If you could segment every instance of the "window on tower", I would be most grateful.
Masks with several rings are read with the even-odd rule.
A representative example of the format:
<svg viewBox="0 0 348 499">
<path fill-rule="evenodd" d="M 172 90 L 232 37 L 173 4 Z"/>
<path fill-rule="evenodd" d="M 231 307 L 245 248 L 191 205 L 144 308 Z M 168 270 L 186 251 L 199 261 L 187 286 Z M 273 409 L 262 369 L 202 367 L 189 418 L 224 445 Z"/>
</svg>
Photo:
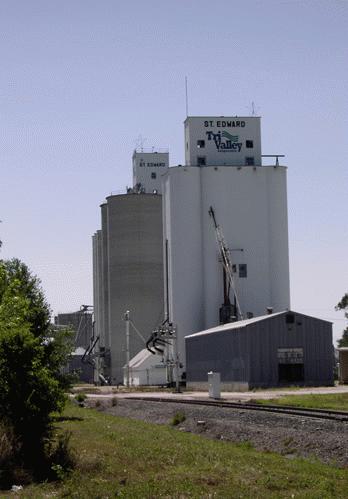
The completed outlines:
<svg viewBox="0 0 348 499">
<path fill-rule="evenodd" d="M 151 172 L 151 179 L 156 179 L 156 176 L 157 178 L 156 172 Z"/>
<path fill-rule="evenodd" d="M 245 164 L 248 166 L 254 166 L 254 157 L 246 157 L 245 160 Z"/>
<path fill-rule="evenodd" d="M 239 264 L 239 277 L 242 278 L 247 278 L 247 264 Z"/>
<path fill-rule="evenodd" d="M 202 157 L 204 156 L 200 157 L 198 155 L 197 160 L 197 165 L 200 166 L 205 166 L 206 164 L 206 157 Z"/>
<path fill-rule="evenodd" d="M 197 140 L 197 148 L 205 148 L 205 140 Z"/>
<path fill-rule="evenodd" d="M 246 148 L 253 148 L 253 140 L 246 140 Z"/>
</svg>

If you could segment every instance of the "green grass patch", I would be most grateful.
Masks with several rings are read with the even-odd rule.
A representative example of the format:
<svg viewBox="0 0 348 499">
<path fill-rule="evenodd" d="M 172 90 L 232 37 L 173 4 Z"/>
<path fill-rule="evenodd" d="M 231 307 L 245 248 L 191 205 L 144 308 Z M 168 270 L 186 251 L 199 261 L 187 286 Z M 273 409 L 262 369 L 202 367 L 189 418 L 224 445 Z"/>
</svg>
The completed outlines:
<svg viewBox="0 0 348 499">
<path fill-rule="evenodd" d="M 300 459 L 287 459 L 277 454 L 257 452 L 250 444 L 238 445 L 222 441 L 206 439 L 200 436 L 178 431 L 170 426 L 156 425 L 113 416 L 91 409 L 81 408 L 70 403 L 64 414 L 65 418 L 56 422 L 57 432 L 71 431 L 71 445 L 76 449 L 77 465 L 72 472 L 61 477 L 61 481 L 28 486 L 19 493 L 0 492 L 0 498 L 19 497 L 40 499 L 48 497 L 90 499 L 120 497 L 136 499 L 153 498 L 258 498 L 339 498 L 348 497 L 348 471 L 308 460 Z"/>
<path fill-rule="evenodd" d="M 321 409 L 329 409 L 348 412 L 348 393 L 339 393 L 335 394 L 321 394 L 299 395 L 285 395 L 278 398 L 270 399 L 266 400 L 260 398 L 254 402 L 267 405 L 268 404 L 285 405 L 301 407 Z"/>
<path fill-rule="evenodd" d="M 175 426 L 185 421 L 186 417 L 184 413 L 182 412 L 177 412 L 173 417 L 171 421 L 172 426 Z"/>
</svg>

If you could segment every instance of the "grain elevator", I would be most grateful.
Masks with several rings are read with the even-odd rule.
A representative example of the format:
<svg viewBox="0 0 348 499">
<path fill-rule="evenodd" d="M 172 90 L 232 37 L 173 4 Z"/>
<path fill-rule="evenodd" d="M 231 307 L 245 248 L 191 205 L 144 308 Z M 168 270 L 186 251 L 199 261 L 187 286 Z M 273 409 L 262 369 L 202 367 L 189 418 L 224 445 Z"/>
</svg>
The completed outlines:
<svg viewBox="0 0 348 499">
<path fill-rule="evenodd" d="M 99 339 L 97 344 L 99 368 L 105 378 L 114 384 L 123 383 L 123 367 L 126 362 L 126 344 L 124 315 L 127 310 L 131 312 L 132 321 L 145 337 L 149 336 L 152 330 L 163 317 L 163 268 L 161 176 L 169 167 L 169 153 L 140 150 L 133 151 L 133 187 L 127 189 L 127 193 L 108 196 L 101 206 L 101 229 L 96 232 L 93 237 L 93 281 L 95 324 L 95 336 Z M 146 346 L 140 335 L 132 334 L 130 338 L 130 357 L 134 356 Z"/>
<path fill-rule="evenodd" d="M 254 117 L 188 117 L 185 121 L 185 165 L 169 168 L 163 178 L 164 240 L 168 242 L 167 266 L 169 275 L 167 304 L 169 308 L 169 318 L 177 325 L 180 358 L 185 359 L 185 336 L 218 325 L 220 321 L 219 310 L 223 301 L 223 271 L 213 223 L 209 213 L 211 206 L 222 230 L 231 263 L 236 292 L 244 318 L 263 315 L 269 307 L 276 312 L 290 308 L 288 240 L 286 167 L 279 164 L 279 155 L 273 155 L 272 164 L 262 164 L 260 118 Z"/>
<path fill-rule="evenodd" d="M 151 337 L 152 347 L 167 344 L 160 339 L 164 325 L 175 328 L 176 345 L 167 346 L 163 359 L 175 365 L 182 380 L 187 372 L 189 384 L 204 385 L 206 372 L 219 366 L 228 386 L 266 386 L 296 379 L 304 383 L 331 383 L 329 345 L 332 340 L 332 326 L 290 311 L 289 263 L 287 205 L 287 168 L 280 162 L 281 154 L 263 154 L 261 139 L 261 118 L 256 116 L 242 117 L 188 116 L 184 124 L 185 164 L 170 167 L 167 152 L 136 150 L 133 155 L 133 185 L 126 194 L 109 196 L 101 206 L 101 229 L 93 236 L 95 328 L 99 339 L 99 367 L 112 383 L 124 382 L 123 374 L 134 364 L 137 368 L 137 379 L 160 379 L 152 368 L 161 367 L 155 347 L 153 363 L 144 350 L 144 341 L 132 334 L 130 346 L 132 361 L 126 364 L 124 314 L 128 310 L 145 337 Z M 265 375 L 264 369 L 251 378 L 251 355 L 274 362 Z M 291 315 L 295 318 L 297 336 L 290 335 L 294 326 L 286 322 Z M 321 333 L 321 349 L 314 349 L 315 335 Z M 244 342 L 244 350 L 237 355 L 240 341 Z M 242 368 L 231 367 L 236 357 Z M 318 367 L 325 364 L 326 372 L 322 373 Z M 268 348 L 262 337 L 270 339 Z M 172 372 L 167 379 L 174 380 Z M 146 367 L 146 376 L 141 370 Z"/>
</svg>

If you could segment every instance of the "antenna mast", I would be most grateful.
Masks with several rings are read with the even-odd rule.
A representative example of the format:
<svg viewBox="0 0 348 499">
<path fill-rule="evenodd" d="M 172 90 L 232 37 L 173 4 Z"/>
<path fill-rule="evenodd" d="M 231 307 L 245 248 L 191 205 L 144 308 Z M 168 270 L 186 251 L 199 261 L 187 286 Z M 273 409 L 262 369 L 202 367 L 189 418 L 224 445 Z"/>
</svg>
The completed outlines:
<svg viewBox="0 0 348 499">
<path fill-rule="evenodd" d="M 186 105 L 186 118 L 188 115 L 188 91 L 187 80 L 187 76 L 185 76 L 185 89 Z"/>
</svg>

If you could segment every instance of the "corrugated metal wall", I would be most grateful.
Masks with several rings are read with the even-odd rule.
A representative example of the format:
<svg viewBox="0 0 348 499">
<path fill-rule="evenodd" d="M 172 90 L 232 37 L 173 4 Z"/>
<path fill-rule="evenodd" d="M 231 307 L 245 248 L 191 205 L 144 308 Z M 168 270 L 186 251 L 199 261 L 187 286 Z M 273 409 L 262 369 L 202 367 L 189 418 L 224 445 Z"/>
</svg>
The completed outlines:
<svg viewBox="0 0 348 499">
<path fill-rule="evenodd" d="M 278 348 L 287 349 L 298 348 L 303 349 L 304 381 L 295 384 L 316 385 L 333 385 L 333 360 L 332 325 L 328 322 L 291 312 L 284 312 L 284 314 L 273 316 L 248 325 L 244 327 L 212 333 L 186 339 L 187 359 L 187 382 L 206 382 L 208 371 L 220 372 L 222 383 L 239 382 L 248 383 L 250 388 L 256 387 L 279 386 L 279 370 Z M 290 323 L 285 322 L 288 314 L 292 314 L 294 321 Z"/>
</svg>

